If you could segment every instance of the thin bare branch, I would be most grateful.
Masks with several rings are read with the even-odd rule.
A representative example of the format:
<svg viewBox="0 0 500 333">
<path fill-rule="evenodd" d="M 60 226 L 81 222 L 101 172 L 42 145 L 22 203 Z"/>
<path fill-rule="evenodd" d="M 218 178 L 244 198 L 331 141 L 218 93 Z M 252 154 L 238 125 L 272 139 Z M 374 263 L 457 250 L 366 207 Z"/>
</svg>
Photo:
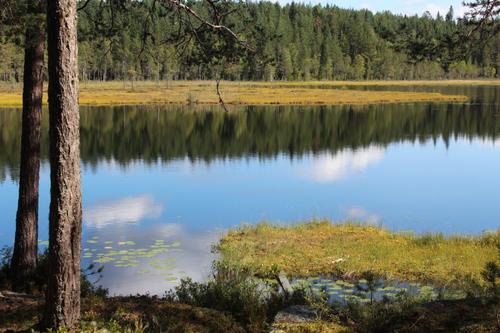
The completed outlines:
<svg viewBox="0 0 500 333">
<path fill-rule="evenodd" d="M 165 4 L 173 6 L 187 13 L 194 18 L 204 25 L 216 31 L 220 32 L 224 32 L 232 37 L 239 43 L 249 50 L 253 50 L 247 42 L 241 38 L 234 32 L 226 26 L 221 24 L 215 24 L 205 19 L 189 6 L 183 3 L 179 0 L 160 0 Z M 206 1 L 214 8 L 214 2 L 209 0 Z"/>
</svg>

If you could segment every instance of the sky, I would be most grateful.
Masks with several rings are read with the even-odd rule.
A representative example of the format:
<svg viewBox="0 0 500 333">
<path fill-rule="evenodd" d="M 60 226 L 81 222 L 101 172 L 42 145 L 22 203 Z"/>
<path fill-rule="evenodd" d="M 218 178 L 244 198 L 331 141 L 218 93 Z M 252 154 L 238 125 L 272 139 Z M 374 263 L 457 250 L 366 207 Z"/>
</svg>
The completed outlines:
<svg viewBox="0 0 500 333">
<path fill-rule="evenodd" d="M 316 4 L 320 3 L 324 5 L 329 4 L 338 6 L 342 8 L 351 8 L 358 9 L 365 8 L 375 12 L 388 10 L 397 14 L 407 14 L 411 15 L 416 14 L 422 15 L 425 11 L 429 11 L 434 16 L 439 12 L 444 16 L 448 11 L 450 6 L 453 6 L 457 17 L 462 16 L 464 9 L 462 4 L 463 0 L 401 0 L 397 1 L 383 0 L 374 1 L 360 0 L 294 0 L 298 2 Z M 276 0 L 281 3 L 287 3 L 292 2 L 292 0 Z"/>
</svg>

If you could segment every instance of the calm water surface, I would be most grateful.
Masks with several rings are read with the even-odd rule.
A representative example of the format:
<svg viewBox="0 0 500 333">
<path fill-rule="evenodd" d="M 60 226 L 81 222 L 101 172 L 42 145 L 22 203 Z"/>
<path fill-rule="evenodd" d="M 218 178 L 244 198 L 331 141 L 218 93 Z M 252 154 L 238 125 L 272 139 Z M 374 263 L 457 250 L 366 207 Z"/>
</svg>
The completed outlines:
<svg viewBox="0 0 500 333">
<path fill-rule="evenodd" d="M 383 225 L 394 230 L 477 234 L 500 227 L 500 207 L 498 203 L 500 184 L 500 89 L 496 87 L 454 87 L 450 88 L 414 88 L 465 94 L 471 98 L 468 104 L 421 104 L 327 107 L 250 107 L 226 113 L 216 109 L 191 110 L 183 107 L 141 107 L 85 108 L 81 110 L 82 123 L 81 136 L 84 224 L 83 258 L 86 263 L 96 261 L 105 266 L 102 284 L 113 293 L 126 294 L 140 292 L 162 293 L 186 274 L 199 281 L 207 276 L 213 256 L 210 249 L 224 231 L 244 223 L 266 221 L 292 223 L 314 218 L 348 219 Z M 21 116 L 19 110 L 0 110 L 0 246 L 13 244 L 16 208 Z M 49 168 L 47 160 L 47 116 L 44 125 L 40 196 L 40 240 L 47 240 L 49 196 Z"/>
</svg>

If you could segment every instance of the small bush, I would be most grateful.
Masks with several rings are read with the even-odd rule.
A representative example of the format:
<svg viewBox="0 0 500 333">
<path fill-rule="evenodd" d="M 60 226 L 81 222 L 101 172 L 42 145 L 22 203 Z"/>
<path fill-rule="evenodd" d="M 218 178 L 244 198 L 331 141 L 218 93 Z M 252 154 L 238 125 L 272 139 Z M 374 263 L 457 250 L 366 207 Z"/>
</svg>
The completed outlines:
<svg viewBox="0 0 500 333">
<path fill-rule="evenodd" d="M 0 290 L 9 289 L 11 289 L 10 276 L 10 260 L 12 256 L 12 248 L 8 247 L 3 247 L 0 251 Z"/>
<path fill-rule="evenodd" d="M 41 295 L 45 293 L 48 274 L 48 248 L 43 253 L 39 254 L 37 266 L 32 275 L 24 281 L 23 289 L 27 292 L 36 295 Z M 96 285 L 100 279 L 103 267 L 95 267 L 94 265 L 90 265 L 86 268 L 82 269 L 81 278 L 81 297 L 87 297 L 91 295 L 102 297 L 106 297 L 108 293 L 108 290 Z M 5 247 L 0 250 L 0 290 L 4 289 L 8 290 L 12 289 L 12 281 L 10 268 L 10 264 L 12 257 L 12 247 Z M 94 277 L 98 277 L 94 281 L 90 280 Z"/>
<path fill-rule="evenodd" d="M 199 307 L 209 308 L 229 314 L 249 332 L 262 332 L 269 326 L 277 312 L 284 308 L 293 304 L 305 304 L 304 294 L 299 291 L 293 295 L 288 296 L 278 290 L 276 284 L 265 282 L 256 278 L 249 272 L 233 266 L 226 265 L 222 263 L 216 263 L 213 268 L 214 272 L 213 279 L 205 283 L 197 283 L 188 278 L 182 280 L 180 285 L 173 291 L 167 292 L 166 297 L 168 301 L 177 302 Z"/>
</svg>

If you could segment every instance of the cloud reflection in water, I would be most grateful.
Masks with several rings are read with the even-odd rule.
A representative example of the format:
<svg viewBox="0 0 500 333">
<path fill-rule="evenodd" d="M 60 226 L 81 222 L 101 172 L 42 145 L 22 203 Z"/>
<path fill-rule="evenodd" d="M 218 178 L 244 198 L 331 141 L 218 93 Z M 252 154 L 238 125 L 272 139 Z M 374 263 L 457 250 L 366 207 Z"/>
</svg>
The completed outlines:
<svg viewBox="0 0 500 333">
<path fill-rule="evenodd" d="M 156 218 L 160 217 L 163 210 L 163 205 L 156 202 L 152 196 L 146 194 L 141 196 L 131 197 L 103 203 L 84 209 L 84 215 L 83 219 L 87 227 L 101 228 L 111 224 L 116 225 L 136 223 L 145 218 Z"/>
<path fill-rule="evenodd" d="M 385 149 L 375 146 L 357 150 L 344 150 L 333 155 L 329 153 L 316 156 L 311 160 L 312 166 L 305 172 L 303 172 L 307 178 L 311 179 L 317 182 L 333 182 L 341 180 L 353 174 L 358 173 L 363 171 L 371 165 L 380 162 L 383 158 L 385 153 Z"/>
<path fill-rule="evenodd" d="M 104 263 L 103 279 L 98 283 L 109 290 L 111 295 L 126 295 L 140 293 L 147 293 L 161 295 L 178 284 L 181 277 L 188 276 L 195 281 L 204 281 L 210 272 L 210 268 L 215 256 L 210 250 L 212 245 L 217 242 L 221 234 L 221 230 L 189 230 L 178 224 L 156 224 L 152 226 L 116 225 L 109 225 L 103 228 L 89 230 L 88 239 L 99 239 L 92 245 L 85 244 L 98 255 L 98 251 L 105 251 L 106 244 L 114 249 L 136 253 L 140 250 L 150 254 L 152 248 L 165 245 L 168 249 L 151 257 L 135 256 L 133 260 L 138 262 L 132 266 L 116 265 L 116 260 L 120 260 L 120 255 L 116 256 L 112 262 Z M 128 241 L 132 246 L 125 245 Z"/>
</svg>

